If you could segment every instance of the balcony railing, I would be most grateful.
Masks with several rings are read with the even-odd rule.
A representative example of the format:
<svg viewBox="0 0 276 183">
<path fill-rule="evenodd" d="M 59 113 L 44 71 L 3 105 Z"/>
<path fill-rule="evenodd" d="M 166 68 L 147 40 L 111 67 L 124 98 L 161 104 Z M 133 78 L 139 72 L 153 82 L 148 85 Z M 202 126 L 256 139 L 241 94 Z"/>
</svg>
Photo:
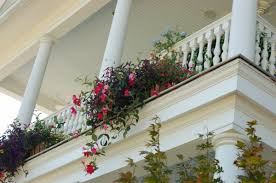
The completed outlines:
<svg viewBox="0 0 276 183">
<path fill-rule="evenodd" d="M 189 36 L 176 44 L 175 48 L 183 53 L 180 59 L 185 67 L 191 70 L 194 70 L 199 73 L 217 65 L 221 62 L 226 61 L 228 57 L 228 53 L 231 19 L 231 14 L 229 14 Z M 261 17 L 257 16 L 256 50 L 256 54 L 254 64 L 271 76 L 275 76 L 276 69 L 275 68 L 275 52 L 276 30 L 273 26 Z M 54 124 L 54 119 L 56 116 L 57 120 L 65 122 L 64 126 L 59 130 L 67 134 L 73 133 L 78 130 L 82 132 L 88 129 L 86 124 L 84 115 L 82 115 L 79 111 L 76 116 L 72 115 L 70 111 L 70 105 L 60 111 L 56 112 L 45 119 L 47 125 Z"/>
</svg>

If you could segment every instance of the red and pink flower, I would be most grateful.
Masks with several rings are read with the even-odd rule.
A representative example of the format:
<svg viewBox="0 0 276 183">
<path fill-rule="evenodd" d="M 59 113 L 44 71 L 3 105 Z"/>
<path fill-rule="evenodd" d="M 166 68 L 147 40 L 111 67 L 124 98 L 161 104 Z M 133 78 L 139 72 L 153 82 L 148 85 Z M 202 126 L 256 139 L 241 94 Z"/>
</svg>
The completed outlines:
<svg viewBox="0 0 276 183">
<path fill-rule="evenodd" d="M 106 101 L 107 95 L 103 94 L 100 96 L 100 100 L 102 103 Z"/>
<path fill-rule="evenodd" d="M 97 115 L 97 119 L 100 120 L 104 119 L 103 118 L 103 113 L 101 112 L 100 111 Z"/>
<path fill-rule="evenodd" d="M 77 112 L 77 110 L 73 107 L 71 107 L 71 114 L 74 116 L 76 116 Z"/>
<path fill-rule="evenodd" d="M 103 124 L 104 131 L 105 130 L 107 130 L 108 129 L 108 125 L 107 124 Z"/>
<path fill-rule="evenodd" d="M 102 89 L 103 89 L 104 85 L 101 81 L 100 84 L 99 82 L 95 88 L 95 94 L 98 95 Z"/>
<path fill-rule="evenodd" d="M 130 73 L 129 76 L 128 84 L 131 86 L 133 86 L 135 84 L 136 76 L 134 73 Z"/>
<path fill-rule="evenodd" d="M 158 96 L 159 94 L 158 90 L 154 89 L 152 89 L 151 92 L 151 96 Z"/>
<path fill-rule="evenodd" d="M 73 103 L 78 106 L 82 105 L 81 104 L 81 100 L 75 95 L 73 95 L 72 98 Z"/>
<path fill-rule="evenodd" d="M 103 107 L 102 110 L 103 115 L 106 116 L 108 112 L 108 108 L 107 107 Z"/>
<path fill-rule="evenodd" d="M 89 157 L 90 156 L 90 152 L 88 151 L 84 151 L 83 153 L 84 157 Z"/>
<path fill-rule="evenodd" d="M 91 151 L 95 156 L 97 152 L 97 150 L 94 146 L 92 149 L 91 147 Z"/>
<path fill-rule="evenodd" d="M 86 172 L 89 174 L 93 174 L 95 172 L 95 168 L 92 164 L 88 164 L 87 166 L 86 164 Z"/>
<path fill-rule="evenodd" d="M 103 89 L 103 93 L 105 93 L 106 94 L 109 88 L 109 85 L 104 85 Z"/>
<path fill-rule="evenodd" d="M 129 96 L 132 94 L 130 93 L 129 89 L 126 88 L 124 91 L 124 96 L 128 97 Z"/>
</svg>

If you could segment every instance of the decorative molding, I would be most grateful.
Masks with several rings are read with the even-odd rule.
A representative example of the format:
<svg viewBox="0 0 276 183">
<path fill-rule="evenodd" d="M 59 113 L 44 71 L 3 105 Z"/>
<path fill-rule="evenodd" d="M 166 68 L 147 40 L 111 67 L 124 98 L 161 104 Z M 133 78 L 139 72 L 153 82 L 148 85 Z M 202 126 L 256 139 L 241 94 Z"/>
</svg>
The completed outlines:
<svg viewBox="0 0 276 183">
<path fill-rule="evenodd" d="M 18 182 L 35 182 L 44 183 L 49 182 L 96 181 L 108 173 L 119 169 L 125 166 L 124 160 L 128 157 L 134 158 L 135 162 L 143 160 L 138 156 L 138 152 L 143 149 L 146 138 L 146 131 L 151 122 L 152 117 L 156 115 L 160 117 L 163 127 L 161 132 L 162 148 L 165 152 L 195 142 L 198 133 L 204 133 L 207 127 L 209 131 L 213 131 L 217 134 L 232 132 L 241 132 L 244 127 L 241 122 L 245 123 L 245 120 L 252 120 L 252 118 L 239 112 L 242 109 L 253 108 L 257 110 L 250 110 L 251 114 L 262 115 L 266 115 L 258 112 L 259 108 L 265 109 L 269 105 L 276 105 L 272 98 L 276 96 L 263 95 L 258 99 L 258 92 L 253 95 L 248 93 L 252 85 L 266 93 L 264 89 L 256 86 L 254 81 L 243 82 L 241 88 L 239 69 L 257 70 L 252 65 L 244 64 L 245 61 L 241 59 L 236 59 L 219 67 L 196 78 L 174 90 L 150 102 L 142 109 L 140 114 L 141 118 L 139 123 L 130 133 L 126 139 L 120 137 L 111 145 L 107 149 L 107 155 L 99 159 L 99 166 L 101 167 L 93 176 L 85 176 L 82 170 L 80 161 L 82 157 L 81 148 L 87 141 L 85 136 L 70 141 L 27 162 L 25 168 L 30 171 L 27 177 L 22 174 L 16 177 Z M 269 122 L 275 118 L 275 114 L 266 116 L 262 122 L 259 134 L 262 138 L 270 134 L 270 138 L 276 136 L 276 124 Z M 259 72 L 248 72 L 250 78 L 254 74 L 261 78 L 257 83 L 266 80 L 275 88 L 274 81 L 262 76 L 265 74 Z M 273 147 L 275 143 L 264 138 L 264 142 Z M 228 139 L 234 136 L 225 135 L 221 135 L 224 139 Z M 254 101 L 252 106 L 250 101 Z M 111 166 L 103 166 L 107 164 Z M 239 137 L 235 134 L 234 137 Z M 269 87 L 265 85 L 262 87 Z M 69 177 L 64 175 L 70 175 Z"/>
</svg>

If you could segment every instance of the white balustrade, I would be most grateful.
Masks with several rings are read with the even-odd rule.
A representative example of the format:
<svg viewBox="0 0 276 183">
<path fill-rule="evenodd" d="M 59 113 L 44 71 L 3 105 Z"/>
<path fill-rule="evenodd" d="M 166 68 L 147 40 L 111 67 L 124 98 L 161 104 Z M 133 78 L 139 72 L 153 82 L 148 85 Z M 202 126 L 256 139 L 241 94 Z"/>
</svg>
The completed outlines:
<svg viewBox="0 0 276 183">
<path fill-rule="evenodd" d="M 71 107 L 73 106 L 67 106 L 61 110 L 51 115 L 44 119 L 46 124 L 46 125 L 50 126 L 51 125 L 55 125 L 55 119 L 53 118 L 57 118 L 58 122 L 63 123 L 65 124 L 59 129 L 57 130 L 66 134 L 72 134 L 77 131 L 81 131 L 82 132 L 86 130 L 87 129 L 85 117 L 83 114 L 78 111 L 76 115 L 73 115 L 71 112 Z"/>
<path fill-rule="evenodd" d="M 207 69 L 214 65 L 216 65 L 222 61 L 227 60 L 228 55 L 229 35 L 230 27 L 231 13 L 209 25 L 186 38 L 175 45 L 175 47 L 181 47 L 183 54 L 183 65 L 192 70 L 197 72 L 197 73 Z"/>
<path fill-rule="evenodd" d="M 256 49 L 255 64 L 262 67 L 263 70 L 268 72 L 272 75 L 275 76 L 276 71 L 275 66 L 275 53 L 276 29 L 270 23 L 265 20 L 260 16 L 258 16 L 257 19 L 257 26 L 256 45 Z"/>
<path fill-rule="evenodd" d="M 183 52 L 181 60 L 184 67 L 190 70 L 195 71 L 198 73 L 210 68 L 228 59 L 228 53 L 231 21 L 231 14 L 229 14 L 193 34 L 182 40 L 175 45 L 175 49 Z M 255 60 L 252 60 L 253 63 L 272 75 L 275 75 L 276 70 L 275 66 L 276 62 L 275 56 L 276 38 L 276 29 L 269 23 L 258 15 L 257 20 L 256 44 L 255 47 Z M 55 115 L 60 122 L 65 122 L 64 126 L 59 130 L 67 134 L 73 133 L 78 130 L 82 132 L 88 129 L 84 115 L 79 112 L 78 111 L 76 116 L 72 115 L 70 110 L 71 106 L 68 106 L 45 119 L 47 125 L 53 125 Z"/>
</svg>

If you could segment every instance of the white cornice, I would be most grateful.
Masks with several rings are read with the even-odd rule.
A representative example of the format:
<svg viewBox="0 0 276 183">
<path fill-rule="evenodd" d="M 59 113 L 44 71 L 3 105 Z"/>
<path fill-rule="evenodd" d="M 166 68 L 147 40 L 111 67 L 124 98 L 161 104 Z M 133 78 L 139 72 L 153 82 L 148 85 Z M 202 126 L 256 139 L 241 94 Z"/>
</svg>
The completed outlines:
<svg viewBox="0 0 276 183">
<path fill-rule="evenodd" d="M 256 129 L 260 136 L 264 138 L 264 142 L 275 148 L 276 144 L 272 140 L 276 138 L 276 124 L 271 122 L 276 120 L 274 109 L 267 110 L 267 107 L 276 105 L 274 92 L 276 88 L 273 81 L 244 61 L 240 59 L 236 59 L 211 71 L 206 73 L 200 77 L 195 78 L 176 89 L 148 103 L 140 112 L 141 119 L 137 126 L 132 130 L 126 139 L 120 138 L 116 139 L 112 145 L 107 148 L 107 155 L 98 160 L 100 168 L 93 176 L 85 176 L 80 161 L 82 156 L 81 151 L 81 147 L 87 142 L 87 138 L 83 137 L 68 142 L 29 161 L 25 167 L 29 171 L 29 175 L 25 178 L 23 174 L 17 177 L 18 182 L 37 182 L 41 183 L 52 182 L 84 182 L 89 181 L 125 166 L 124 160 L 128 157 L 133 158 L 136 162 L 141 160 L 137 153 L 144 147 L 146 139 L 146 130 L 150 124 L 153 116 L 158 115 L 163 125 L 161 133 L 162 149 L 168 151 L 180 146 L 190 143 L 197 139 L 197 133 L 205 133 L 206 127 L 210 131 L 215 131 L 216 134 L 227 132 L 243 132 L 240 129 L 244 128 L 246 120 L 258 119 L 262 119 L 262 125 Z M 262 97 L 258 99 L 258 93 L 250 94 L 252 85 L 256 89 L 262 91 Z M 259 79 L 254 80 L 246 80 L 253 75 Z M 270 81 L 270 85 L 259 85 Z M 241 79 L 248 82 L 242 82 L 243 86 L 240 85 Z M 240 76 L 246 72 L 248 76 Z M 265 115 L 265 119 L 260 117 Z M 269 133 L 269 137 L 265 138 Z M 272 91 L 270 94 L 266 93 Z"/>
</svg>

